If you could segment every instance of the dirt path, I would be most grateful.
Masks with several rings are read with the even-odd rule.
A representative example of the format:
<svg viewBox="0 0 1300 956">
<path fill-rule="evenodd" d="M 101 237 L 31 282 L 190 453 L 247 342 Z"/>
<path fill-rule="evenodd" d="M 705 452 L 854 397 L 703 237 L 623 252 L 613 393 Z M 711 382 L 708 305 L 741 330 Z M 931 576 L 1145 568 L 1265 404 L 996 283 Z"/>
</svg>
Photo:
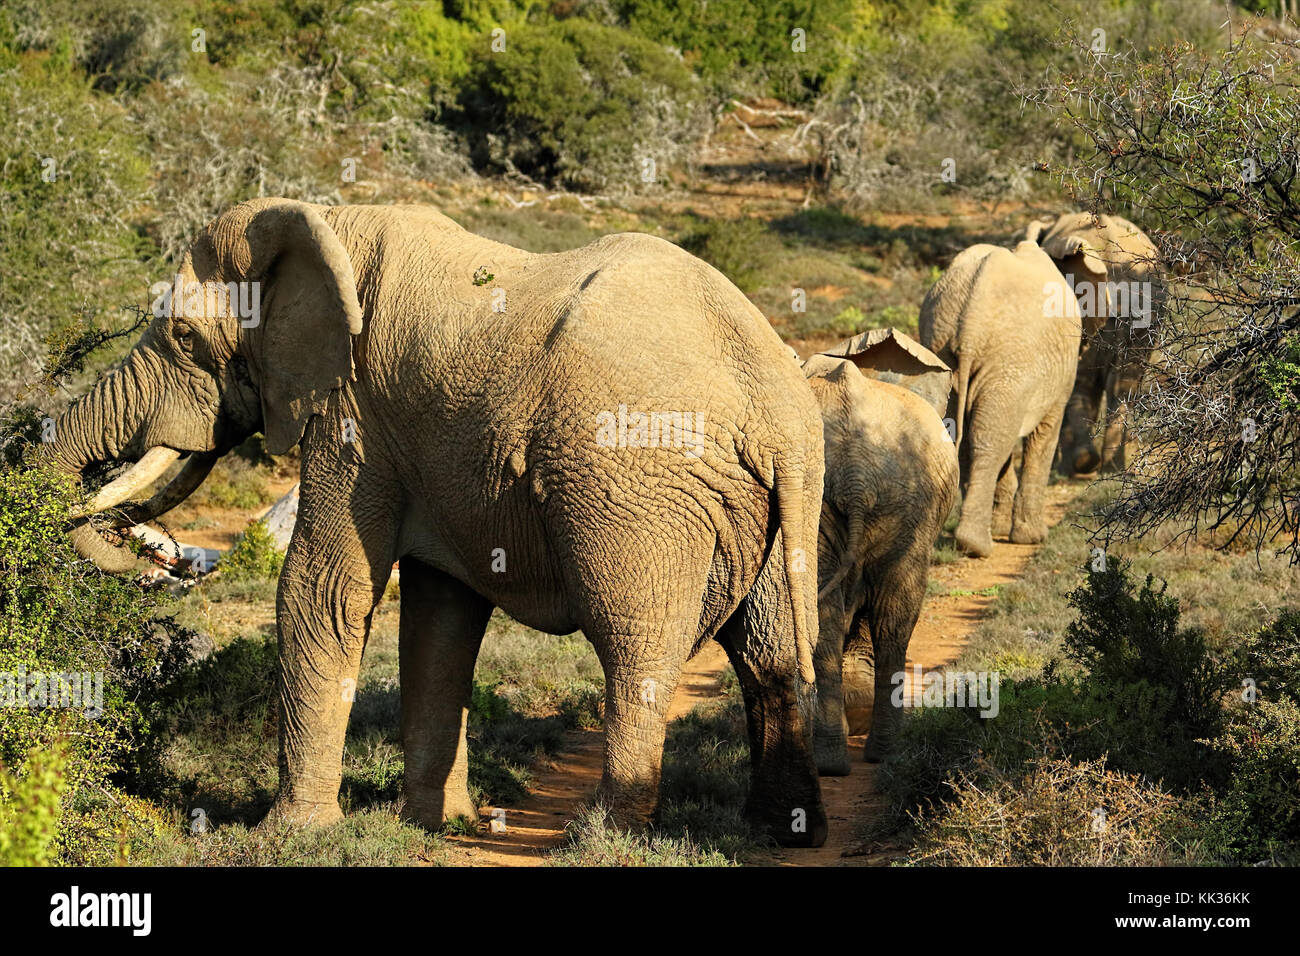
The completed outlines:
<svg viewBox="0 0 1300 956">
<path fill-rule="evenodd" d="M 515 806 L 504 806 L 506 832 L 447 838 L 460 863 L 479 866 L 535 866 L 544 864 L 546 851 L 559 846 L 575 809 L 591 797 L 602 775 L 603 734 L 599 731 L 572 731 L 562 756 L 549 767 L 537 770 L 531 791 Z M 928 597 L 909 646 L 908 667 L 920 666 L 924 672 L 954 663 L 1001 586 L 1017 580 L 1038 546 L 1016 545 L 1000 539 L 990 559 L 962 560 L 932 568 L 931 578 L 943 591 Z M 813 850 L 775 850 L 754 861 L 757 865 L 800 866 L 863 866 L 887 864 L 903 848 L 888 846 L 860 846 L 859 826 L 884 799 L 875 790 L 876 765 L 854 759 L 850 776 L 820 778 L 830 826 L 830 837 L 823 847 Z M 729 666 L 724 650 L 711 642 L 685 667 L 669 713 L 676 720 L 696 706 L 719 698 L 722 679 Z M 1049 526 L 1059 523 L 1079 486 L 1059 483 L 1048 489 L 1047 517 Z M 850 752 L 856 756 L 866 740 L 863 736 L 850 738 Z"/>
<path fill-rule="evenodd" d="M 545 863 L 545 852 L 563 843 L 565 826 L 572 818 L 575 809 L 591 798 L 600 781 L 603 762 L 603 731 L 574 731 L 569 733 L 563 753 L 548 769 L 537 768 L 530 792 L 517 804 L 482 810 L 488 820 L 493 809 L 503 810 L 506 831 L 497 833 L 486 832 L 447 838 L 459 863 L 476 866 L 539 866 Z M 720 679 L 729 665 L 723 648 L 711 642 L 691 661 L 683 674 L 669 711 L 669 719 L 678 719 L 699 704 L 720 696 Z"/>
</svg>

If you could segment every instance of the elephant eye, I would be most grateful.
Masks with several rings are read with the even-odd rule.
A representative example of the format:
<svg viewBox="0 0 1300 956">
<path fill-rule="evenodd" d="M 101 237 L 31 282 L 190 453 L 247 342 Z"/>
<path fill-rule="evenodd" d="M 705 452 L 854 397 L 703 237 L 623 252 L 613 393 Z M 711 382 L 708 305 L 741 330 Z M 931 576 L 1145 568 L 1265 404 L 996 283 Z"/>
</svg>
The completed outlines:
<svg viewBox="0 0 1300 956">
<path fill-rule="evenodd" d="M 187 328 L 183 327 L 179 327 L 175 330 L 174 337 L 179 348 L 186 352 L 192 351 L 193 341 L 192 332 Z"/>
</svg>

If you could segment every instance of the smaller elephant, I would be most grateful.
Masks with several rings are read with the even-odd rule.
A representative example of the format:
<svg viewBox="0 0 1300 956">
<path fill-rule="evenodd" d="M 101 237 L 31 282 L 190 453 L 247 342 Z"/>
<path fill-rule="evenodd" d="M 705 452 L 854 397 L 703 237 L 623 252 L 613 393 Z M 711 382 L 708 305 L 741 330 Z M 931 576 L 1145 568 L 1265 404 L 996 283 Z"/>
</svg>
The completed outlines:
<svg viewBox="0 0 1300 956">
<path fill-rule="evenodd" d="M 814 657 L 817 691 L 813 749 L 818 769 L 823 776 L 848 774 L 847 734 L 870 733 L 863 753 L 867 760 L 878 760 L 884 755 L 902 720 L 901 708 L 891 705 L 893 681 L 905 669 L 907 650 L 927 589 L 932 547 L 955 501 L 960 477 L 955 447 L 939 416 L 923 399 L 904 388 L 865 377 L 851 361 L 826 355 L 813 355 L 803 369 L 822 413 L 825 444 L 825 484 L 818 538 L 819 598 L 819 639 Z"/>
<path fill-rule="evenodd" d="M 1050 257 L 1035 242 L 1023 241 L 1012 251 L 984 243 L 961 251 L 923 300 L 919 322 L 919 340 L 956 371 L 956 392 L 953 415 L 964 489 L 961 517 L 955 536 L 959 549 L 982 558 L 992 552 L 992 531 L 1010 505 L 1010 539 L 1017 543 L 1039 543 L 1046 535 L 1044 497 L 1066 404 L 1074 385 L 1082 330 L 1079 306 L 1074 293 Z M 1018 481 L 1011 457 L 1024 438 L 1023 460 Z"/>
<path fill-rule="evenodd" d="M 1134 223 L 1116 216 L 1078 212 L 1063 214 L 1055 220 L 1033 220 L 1025 230 L 1025 240 L 1039 242 L 1073 288 L 1080 305 L 1084 331 L 1084 343 L 1074 387 L 1066 407 L 1060 441 L 1060 470 L 1068 475 L 1124 470 L 1131 441 L 1127 425 L 1129 401 L 1138 390 L 1154 347 L 1155 327 L 1165 299 L 1158 249 Z M 1106 419 L 1100 452 L 1094 439 L 1104 399 Z"/>
<path fill-rule="evenodd" d="M 925 399 L 942 418 L 947 415 L 955 381 L 952 368 L 910 336 L 893 328 L 870 330 L 829 348 L 820 354 L 849 360 L 868 378 L 901 386 Z"/>
</svg>

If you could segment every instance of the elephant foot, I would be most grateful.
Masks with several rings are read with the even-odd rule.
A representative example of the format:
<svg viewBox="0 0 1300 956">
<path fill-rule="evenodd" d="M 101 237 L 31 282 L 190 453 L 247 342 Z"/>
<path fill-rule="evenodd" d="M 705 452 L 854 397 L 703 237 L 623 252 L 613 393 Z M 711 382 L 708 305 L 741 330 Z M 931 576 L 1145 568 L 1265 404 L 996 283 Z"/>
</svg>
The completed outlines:
<svg viewBox="0 0 1300 956">
<path fill-rule="evenodd" d="M 868 763 L 880 763 L 885 757 L 889 749 L 889 742 L 881 739 L 874 735 L 870 735 L 863 748 L 863 760 Z"/>
<path fill-rule="evenodd" d="M 991 536 L 1005 536 L 1009 535 L 1012 525 L 1012 521 L 1010 516 L 1000 516 L 995 513 L 992 521 Z"/>
<path fill-rule="evenodd" d="M 1101 464 L 1101 458 L 1095 448 L 1086 448 L 1075 453 L 1071 461 L 1073 474 L 1077 476 L 1095 473 Z"/>
<path fill-rule="evenodd" d="M 815 736 L 813 751 L 818 774 L 822 776 L 847 776 L 851 771 L 846 738 L 842 735 L 830 737 Z"/>
<path fill-rule="evenodd" d="M 278 798 L 260 826 L 271 827 L 281 824 L 287 824 L 294 827 L 327 826 L 341 821 L 344 816 L 337 800 L 312 801 Z"/>
<path fill-rule="evenodd" d="M 473 824 L 479 821 L 478 809 L 470 799 L 466 791 L 457 796 L 439 794 L 433 799 L 417 799 L 408 795 L 401 810 L 401 818 L 431 832 L 438 832 L 446 823 L 461 817 Z"/>
<path fill-rule="evenodd" d="M 993 542 L 991 533 L 987 530 L 979 532 L 973 532 L 969 529 L 959 526 L 955 535 L 956 543 L 959 549 L 970 556 L 982 558 L 990 555 L 993 549 Z"/>
<path fill-rule="evenodd" d="M 829 831 L 827 818 L 820 804 L 809 808 L 795 807 L 788 814 L 764 825 L 755 819 L 756 827 L 763 831 L 780 846 L 790 848 L 816 848 L 824 845 Z"/>
<path fill-rule="evenodd" d="M 1044 525 L 1037 523 L 1033 525 L 1018 524 L 1013 526 L 1010 535 L 1010 542 L 1018 544 L 1038 544 L 1044 542 L 1046 535 L 1046 529 Z"/>
</svg>

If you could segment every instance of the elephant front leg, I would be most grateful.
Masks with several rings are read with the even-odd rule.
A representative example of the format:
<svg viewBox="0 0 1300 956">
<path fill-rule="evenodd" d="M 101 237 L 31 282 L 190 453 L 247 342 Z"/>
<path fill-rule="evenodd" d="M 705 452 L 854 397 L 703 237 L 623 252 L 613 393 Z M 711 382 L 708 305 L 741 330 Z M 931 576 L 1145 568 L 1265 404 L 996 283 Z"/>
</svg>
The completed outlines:
<svg viewBox="0 0 1300 956">
<path fill-rule="evenodd" d="M 1098 341 L 1086 346 L 1080 358 L 1074 385 L 1065 407 L 1059 438 L 1061 449 L 1062 470 L 1068 475 L 1088 474 L 1097 470 L 1102 460 L 1095 443 L 1094 436 L 1101 408 L 1102 397 L 1105 391 L 1105 370 L 1110 349 Z"/>
<path fill-rule="evenodd" d="M 1107 408 L 1101 462 L 1103 472 L 1111 473 L 1125 471 L 1131 437 L 1127 425 L 1131 399 L 1137 394 L 1141 384 L 1143 365 L 1141 361 L 1130 358 L 1124 364 L 1118 366 L 1107 376 L 1106 389 Z"/>
<path fill-rule="evenodd" d="M 1037 544 L 1045 539 L 1047 531 L 1045 515 L 1045 494 L 1060 427 L 1060 414 L 1042 421 L 1025 440 L 1024 458 L 1019 488 L 1014 505 L 1010 541 L 1020 544 Z"/>
<path fill-rule="evenodd" d="M 396 497 L 383 477 L 362 474 L 341 451 L 329 423 L 319 417 L 313 420 L 305 437 L 299 515 L 280 576 L 277 599 L 280 669 L 280 788 L 272 813 L 298 822 L 327 823 L 341 818 L 339 797 L 345 736 L 372 614 L 391 576 L 397 517 L 383 505 Z"/>
<path fill-rule="evenodd" d="M 454 579 L 411 557 L 401 559 L 401 612 L 399 646 L 402 739 L 404 754 L 404 817 L 433 831 L 455 817 L 478 820 L 477 808 L 469 795 L 466 732 L 477 656 L 492 609 L 491 603 Z"/>
<path fill-rule="evenodd" d="M 277 602 L 280 660 L 280 790 L 271 814 L 298 824 L 329 824 L 343 817 L 338 800 L 342 777 L 342 759 L 346 731 L 375 597 L 370 577 L 342 560 L 336 563 L 291 547 L 281 576 Z"/>
</svg>

